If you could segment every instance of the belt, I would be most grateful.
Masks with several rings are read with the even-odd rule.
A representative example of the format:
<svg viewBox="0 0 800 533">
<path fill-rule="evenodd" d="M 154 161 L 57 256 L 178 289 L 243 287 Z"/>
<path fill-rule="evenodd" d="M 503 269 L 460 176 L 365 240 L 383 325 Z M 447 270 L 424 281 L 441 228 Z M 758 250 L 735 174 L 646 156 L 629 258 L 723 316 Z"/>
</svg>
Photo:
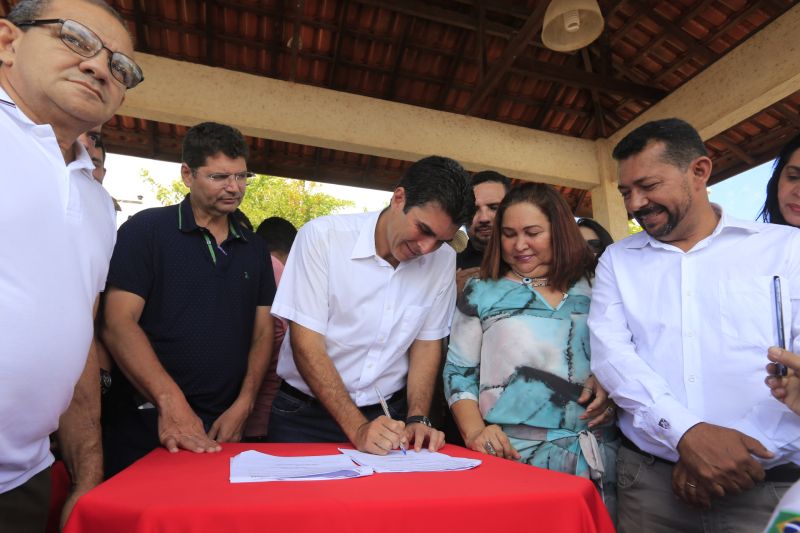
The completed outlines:
<svg viewBox="0 0 800 533">
<path fill-rule="evenodd" d="M 298 400 L 315 404 L 320 404 L 318 399 L 305 393 L 294 387 L 285 380 L 281 382 L 280 391 Z M 404 387 L 390 395 L 386 398 L 388 402 L 397 397 L 404 398 L 406 394 L 406 387 Z M 358 406 L 359 409 L 380 408 L 380 404 L 373 404 L 374 405 Z"/>
<path fill-rule="evenodd" d="M 765 470 L 765 476 L 764 481 L 769 482 L 795 482 L 800 480 L 800 466 L 793 463 L 788 463 Z M 653 455 L 642 450 L 634 443 L 623 434 L 621 440 L 621 445 L 627 449 L 654 461 L 673 467 L 675 463 Z"/>
</svg>

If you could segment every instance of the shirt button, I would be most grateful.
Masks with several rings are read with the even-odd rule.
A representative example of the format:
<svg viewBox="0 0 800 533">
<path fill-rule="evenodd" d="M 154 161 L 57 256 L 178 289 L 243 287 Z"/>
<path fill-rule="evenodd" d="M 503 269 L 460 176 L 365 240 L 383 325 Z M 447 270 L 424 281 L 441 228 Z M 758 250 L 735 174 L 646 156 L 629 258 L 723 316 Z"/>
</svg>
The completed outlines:
<svg viewBox="0 0 800 533">
<path fill-rule="evenodd" d="M 690 330 L 690 331 L 687 332 L 687 337 L 691 338 L 694 337 L 694 332 Z"/>
<path fill-rule="evenodd" d="M 696 376 L 693 375 L 689 376 L 688 381 L 692 383 L 696 382 L 695 381 L 695 377 Z"/>
</svg>

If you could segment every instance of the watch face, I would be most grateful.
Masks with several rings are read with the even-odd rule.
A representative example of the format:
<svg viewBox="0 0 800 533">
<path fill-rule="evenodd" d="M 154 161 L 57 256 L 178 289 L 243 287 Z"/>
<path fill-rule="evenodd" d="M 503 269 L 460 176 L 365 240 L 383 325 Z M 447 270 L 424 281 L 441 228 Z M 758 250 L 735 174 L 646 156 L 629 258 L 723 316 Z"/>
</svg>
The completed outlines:
<svg viewBox="0 0 800 533">
<path fill-rule="evenodd" d="M 100 378 L 101 394 L 106 394 L 111 387 L 112 381 L 111 374 L 107 371 L 101 368 L 100 373 Z"/>
</svg>

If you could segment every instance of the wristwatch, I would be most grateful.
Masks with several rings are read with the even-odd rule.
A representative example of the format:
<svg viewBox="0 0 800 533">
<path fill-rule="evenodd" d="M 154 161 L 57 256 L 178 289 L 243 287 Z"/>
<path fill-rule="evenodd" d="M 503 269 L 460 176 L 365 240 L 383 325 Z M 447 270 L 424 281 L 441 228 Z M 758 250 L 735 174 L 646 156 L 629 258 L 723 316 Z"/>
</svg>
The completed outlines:
<svg viewBox="0 0 800 533">
<path fill-rule="evenodd" d="M 408 425 L 415 423 L 420 423 L 428 427 L 433 427 L 431 420 L 427 416 L 421 415 L 414 415 L 416 416 L 411 416 L 406 419 L 405 424 Z"/>
</svg>

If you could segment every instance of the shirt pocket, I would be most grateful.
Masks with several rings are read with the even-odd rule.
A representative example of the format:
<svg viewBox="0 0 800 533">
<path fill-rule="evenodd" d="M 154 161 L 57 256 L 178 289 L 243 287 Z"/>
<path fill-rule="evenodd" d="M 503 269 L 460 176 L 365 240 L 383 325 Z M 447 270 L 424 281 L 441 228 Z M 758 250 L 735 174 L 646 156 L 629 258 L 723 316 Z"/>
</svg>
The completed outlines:
<svg viewBox="0 0 800 533">
<path fill-rule="evenodd" d="M 745 278 L 727 278 L 719 281 L 719 300 L 722 335 L 728 348 L 736 350 L 756 348 L 765 352 L 767 348 L 777 342 L 776 317 L 772 276 L 753 276 Z M 784 298 L 789 296 L 784 293 Z"/>
</svg>

